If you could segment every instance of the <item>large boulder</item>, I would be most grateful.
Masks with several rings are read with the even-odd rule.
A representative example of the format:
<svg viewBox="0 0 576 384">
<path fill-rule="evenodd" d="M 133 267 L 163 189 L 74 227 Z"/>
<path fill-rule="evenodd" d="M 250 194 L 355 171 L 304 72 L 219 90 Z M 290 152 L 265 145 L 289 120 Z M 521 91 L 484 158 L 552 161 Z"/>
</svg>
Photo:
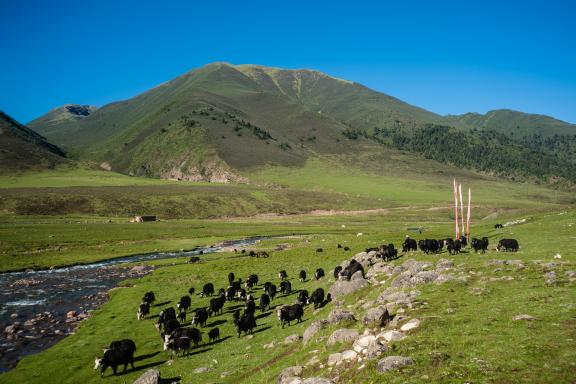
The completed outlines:
<svg viewBox="0 0 576 384">
<path fill-rule="evenodd" d="M 159 384 L 160 382 L 160 374 L 159 370 L 153 369 L 151 369 L 147 371 L 141 376 L 132 383 L 134 384 Z"/>
<path fill-rule="evenodd" d="M 398 341 L 402 340 L 407 336 L 403 333 L 395 330 L 389 330 L 381 333 L 376 337 L 381 338 L 382 338 L 389 342 L 392 341 Z"/>
<path fill-rule="evenodd" d="M 368 287 L 369 285 L 368 281 L 364 279 L 356 279 L 349 281 L 336 281 L 329 290 L 329 294 L 331 295 L 332 299 L 335 299 L 343 297 L 359 290 Z"/>
<path fill-rule="evenodd" d="M 410 320 L 401 326 L 400 330 L 404 332 L 406 332 L 416 328 L 419 327 L 420 323 L 420 320 L 415 318 Z"/>
<path fill-rule="evenodd" d="M 376 342 L 371 344 L 363 351 L 367 359 L 373 359 L 378 357 L 387 352 L 387 346 L 379 341 L 377 340 Z"/>
<path fill-rule="evenodd" d="M 329 323 L 325 320 L 317 320 L 312 323 L 304 332 L 303 337 L 303 343 L 306 344 L 322 329 L 327 327 Z"/>
<path fill-rule="evenodd" d="M 354 314 L 350 311 L 339 309 L 336 309 L 332 310 L 328 317 L 328 322 L 332 324 L 334 324 L 342 322 L 355 322 L 356 320 Z"/>
<path fill-rule="evenodd" d="M 389 323 L 390 319 L 390 315 L 386 307 L 380 306 L 375 308 L 369 309 L 363 317 L 363 321 L 364 325 L 371 327 L 381 327 L 385 326 Z"/>
<path fill-rule="evenodd" d="M 284 369 L 277 378 L 276 382 L 278 383 L 276 384 L 290 384 L 295 378 L 299 379 L 303 372 L 303 367 L 301 366 L 293 366 Z"/>
<path fill-rule="evenodd" d="M 378 372 L 383 373 L 388 371 L 393 370 L 399 369 L 406 366 L 414 364 L 413 359 L 409 357 L 395 356 L 389 356 L 379 360 L 377 368 Z"/>
<path fill-rule="evenodd" d="M 358 338 L 359 334 L 358 330 L 348 329 L 338 329 L 333 332 L 329 338 L 327 344 L 329 345 L 333 345 L 337 343 L 352 342 Z"/>
</svg>

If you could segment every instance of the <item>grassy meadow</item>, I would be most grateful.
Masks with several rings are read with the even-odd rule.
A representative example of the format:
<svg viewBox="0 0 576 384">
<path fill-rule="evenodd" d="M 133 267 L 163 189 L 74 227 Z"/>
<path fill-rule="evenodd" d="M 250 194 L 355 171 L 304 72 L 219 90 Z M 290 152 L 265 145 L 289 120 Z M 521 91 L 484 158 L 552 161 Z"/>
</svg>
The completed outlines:
<svg viewBox="0 0 576 384">
<path fill-rule="evenodd" d="M 374 370 L 377 360 L 368 362 L 364 369 L 358 370 L 358 365 L 331 371 L 324 365 L 329 353 L 349 349 L 346 345 L 326 346 L 326 338 L 337 326 L 328 327 L 306 346 L 299 344 L 283 345 L 284 338 L 292 334 L 301 335 L 313 320 L 324 319 L 334 307 L 332 303 L 317 311 L 307 306 L 303 323 L 281 329 L 274 312 L 263 312 L 253 338 L 237 337 L 231 321 L 233 311 L 240 303 L 227 303 L 224 314 L 210 318 L 204 331 L 204 339 L 210 326 L 219 326 L 223 341 L 211 344 L 206 342 L 186 356 L 171 360 L 168 352 L 162 351 L 161 340 L 153 325 L 155 315 L 165 306 L 172 305 L 191 287 L 198 289 L 206 282 L 213 282 L 217 288 L 227 285 L 226 275 L 230 271 L 243 278 L 257 272 L 261 282 L 270 281 L 278 284 L 277 271 L 286 268 L 294 289 L 329 288 L 334 279 L 329 274 L 334 266 L 365 248 L 385 242 L 400 243 L 406 232 L 406 226 L 417 222 L 427 228 L 422 237 L 445 237 L 451 234 L 451 224 L 435 211 L 412 211 L 362 216 L 344 216 L 284 218 L 269 219 L 269 227 L 280 222 L 315 229 L 324 228 L 326 232 L 290 239 L 273 239 L 262 242 L 257 248 L 272 251 L 269 259 L 258 259 L 229 254 L 206 255 L 202 264 L 185 265 L 185 259 L 153 262 L 160 267 L 152 274 L 139 280 L 127 281 L 110 292 L 110 301 L 93 313 L 93 317 L 81 325 L 76 332 L 45 352 L 24 358 L 15 369 L 0 376 L 1 383 L 48 382 L 77 383 L 130 383 L 148 368 L 159 368 L 164 378 L 181 378 L 182 384 L 200 381 L 208 383 L 271 383 L 286 366 L 306 363 L 315 355 L 324 363 L 306 367 L 304 376 L 340 377 L 340 382 L 367 383 L 385 382 L 400 383 L 454 382 L 569 383 L 576 375 L 574 340 L 576 333 L 576 292 L 565 276 L 565 271 L 574 270 L 573 227 L 576 223 L 576 214 L 573 210 L 521 215 L 527 222 L 497 230 L 493 230 L 494 218 L 474 225 L 476 236 L 489 236 L 492 246 L 502 237 L 517 237 L 522 247 L 518 253 L 497 253 L 492 250 L 483 255 L 466 252 L 456 256 L 441 255 L 425 255 L 420 252 L 405 255 L 394 263 L 402 263 L 410 258 L 434 262 L 441 258 L 453 259 L 456 265 L 454 271 L 468 276 L 467 280 L 417 286 L 422 293 L 414 310 L 405 315 L 421 319 L 423 324 L 404 340 L 390 343 L 388 355 L 411 356 L 417 363 L 405 369 L 381 375 Z M 114 377 L 109 370 L 103 380 L 92 370 L 93 360 L 112 339 L 133 338 L 138 346 L 136 369 Z M 376 298 L 390 283 L 390 279 L 381 285 L 369 287 L 346 298 L 342 305 L 350 309 L 360 318 L 363 314 L 362 301 Z M 135 313 L 142 294 L 152 289 L 163 306 L 153 307 L 152 318 L 137 322 Z M 546 286 L 543 275 L 545 270 L 536 260 L 557 263 L 558 285 Z M 309 280 L 302 284 L 297 279 L 298 270 L 304 269 L 311 275 L 317 267 L 325 268 L 328 277 L 319 281 Z M 491 265 L 488 260 L 520 259 L 526 268 Z M 538 318 L 533 322 L 512 322 L 512 316 L 526 313 Z M 296 294 L 274 299 L 273 305 L 294 302 Z M 209 299 L 194 296 L 193 308 L 206 306 Z M 193 373 L 198 367 L 211 367 L 211 372 Z M 337 243 L 351 247 L 351 253 L 336 248 Z M 285 251 L 273 251 L 279 243 L 288 245 Z M 364 331 L 361 321 L 347 326 Z M 262 346 L 273 341 L 279 344 L 270 350 Z M 319 254 L 314 251 L 319 246 L 325 250 Z M 561 254 L 562 260 L 553 259 L 555 254 Z M 254 293 L 259 297 L 260 287 Z"/>
</svg>

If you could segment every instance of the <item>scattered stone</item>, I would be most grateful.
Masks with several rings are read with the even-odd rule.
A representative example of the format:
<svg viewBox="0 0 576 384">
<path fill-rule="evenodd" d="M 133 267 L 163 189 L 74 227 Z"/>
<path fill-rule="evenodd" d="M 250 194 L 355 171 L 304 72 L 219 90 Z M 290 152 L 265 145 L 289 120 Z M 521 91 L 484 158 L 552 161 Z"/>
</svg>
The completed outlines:
<svg viewBox="0 0 576 384">
<path fill-rule="evenodd" d="M 387 352 L 387 346 L 381 343 L 381 342 L 377 340 L 376 342 L 369 345 L 364 351 L 365 356 L 369 359 L 373 359 L 378 357 Z"/>
<path fill-rule="evenodd" d="M 10 316 L 11 320 L 15 320 L 19 318 L 19 314 L 17 313 L 12 313 Z"/>
<path fill-rule="evenodd" d="M 383 327 L 387 325 L 390 321 L 390 315 L 388 310 L 385 306 L 381 306 L 368 310 L 363 318 L 364 325 L 372 327 Z"/>
<path fill-rule="evenodd" d="M 357 352 L 353 350 L 347 350 L 343 352 L 342 353 L 341 355 L 343 360 L 349 361 L 353 361 L 357 360 L 358 356 Z"/>
<path fill-rule="evenodd" d="M 350 311 L 339 309 L 336 309 L 332 310 L 328 317 L 328 322 L 332 324 L 334 324 L 342 322 L 355 322 L 356 320 L 354 314 Z"/>
<path fill-rule="evenodd" d="M 201 367 L 194 369 L 193 373 L 202 373 L 209 372 L 213 370 L 213 368 L 209 367 Z"/>
<path fill-rule="evenodd" d="M 284 344 L 292 344 L 292 343 L 300 341 L 301 337 L 300 336 L 296 334 L 292 334 L 292 335 L 287 336 L 284 341 Z"/>
<path fill-rule="evenodd" d="M 441 259 L 437 261 L 436 266 L 436 270 L 441 271 L 443 271 L 454 267 L 454 263 L 452 260 L 446 259 Z"/>
<path fill-rule="evenodd" d="M 414 364 L 413 359 L 409 357 L 395 356 L 389 356 L 379 360 L 377 368 L 378 372 L 383 373 L 388 371 L 393 370 L 399 369 L 406 366 Z"/>
<path fill-rule="evenodd" d="M 271 341 L 270 343 L 266 344 L 263 345 L 263 348 L 266 349 L 271 349 L 275 348 L 277 344 L 276 343 L 275 341 Z"/>
<path fill-rule="evenodd" d="M 403 333 L 398 331 L 393 330 L 389 330 L 381 333 L 378 336 L 378 338 L 384 338 L 387 342 L 394 341 L 398 341 L 402 340 L 407 336 Z"/>
<path fill-rule="evenodd" d="M 146 371 L 143 375 L 133 382 L 133 384 L 159 384 L 160 382 L 160 374 L 159 370 L 153 369 L 149 369 L 151 370 Z"/>
<path fill-rule="evenodd" d="M 353 345 L 353 349 L 357 352 L 360 353 L 365 349 L 372 344 L 376 342 L 376 337 L 373 335 L 367 335 L 359 338 L 355 341 Z"/>
<path fill-rule="evenodd" d="M 351 342 L 358 338 L 359 334 L 357 330 L 349 329 L 339 329 L 335 330 L 329 338 L 327 344 L 329 345 L 333 345 L 337 343 L 346 342 Z"/>
<path fill-rule="evenodd" d="M 71 319 L 76 317 L 77 316 L 77 312 L 73 310 L 68 312 L 67 311 L 66 317 L 67 319 Z"/>
<path fill-rule="evenodd" d="M 303 343 L 306 344 L 321 330 L 327 327 L 329 323 L 325 320 L 317 320 L 312 323 L 305 331 L 303 335 Z"/>
<path fill-rule="evenodd" d="M 286 384 L 291 383 L 292 379 L 301 377 L 303 371 L 303 367 L 301 366 L 293 366 L 291 367 L 285 368 L 281 373 L 276 380 L 277 384 Z"/>
<path fill-rule="evenodd" d="M 319 363 L 320 363 L 320 358 L 319 360 L 318 356 L 314 356 L 304 365 L 309 366 L 315 365 Z"/>
<path fill-rule="evenodd" d="M 342 354 L 337 352 L 337 353 L 330 354 L 327 361 L 327 365 L 330 366 L 337 365 L 341 363 L 342 359 Z"/>
<path fill-rule="evenodd" d="M 530 315 L 524 314 L 520 314 L 522 315 L 517 315 L 512 318 L 513 321 L 533 321 L 538 319 Z"/>
<path fill-rule="evenodd" d="M 408 322 L 401 326 L 400 330 L 404 332 L 406 332 L 416 328 L 419 327 L 420 323 L 420 320 L 415 318 L 408 321 Z"/>
<path fill-rule="evenodd" d="M 333 384 L 335 383 L 331 380 L 325 378 L 315 377 L 311 377 L 313 378 L 308 378 L 301 382 L 301 384 Z"/>
<path fill-rule="evenodd" d="M 352 275 L 350 280 L 352 281 L 357 280 L 365 280 L 364 276 L 362 271 L 359 270 Z"/>
<path fill-rule="evenodd" d="M 549 271 L 551 272 L 547 272 L 544 276 L 546 285 L 555 285 L 557 282 L 557 276 L 555 271 Z"/>
<path fill-rule="evenodd" d="M 331 295 L 332 299 L 336 299 L 350 294 L 364 288 L 368 287 L 369 285 L 368 281 L 364 279 L 357 279 L 349 281 L 337 281 L 333 284 L 329 290 L 329 294 Z"/>
</svg>

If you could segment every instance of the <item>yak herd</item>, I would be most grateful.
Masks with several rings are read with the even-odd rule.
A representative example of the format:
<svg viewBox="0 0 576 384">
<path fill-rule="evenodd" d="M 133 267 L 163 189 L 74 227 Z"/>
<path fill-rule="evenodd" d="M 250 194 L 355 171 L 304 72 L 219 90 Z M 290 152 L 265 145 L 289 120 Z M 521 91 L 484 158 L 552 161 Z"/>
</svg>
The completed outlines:
<svg viewBox="0 0 576 384">
<path fill-rule="evenodd" d="M 232 311 L 232 320 L 238 336 L 252 334 L 257 324 L 257 309 L 262 313 L 272 309 L 271 304 L 277 294 L 290 295 L 293 291 L 292 283 L 288 279 L 287 270 L 280 270 L 278 274 L 279 282 L 278 286 L 268 281 L 259 286 L 259 278 L 257 274 L 252 274 L 243 281 L 232 272 L 228 274 L 228 287 L 215 291 L 213 282 L 204 284 L 198 295 L 202 297 L 210 297 L 209 306 L 196 309 L 191 313 L 191 327 L 182 326 L 192 305 L 192 297 L 196 292 L 193 287 L 188 290 L 189 295 L 182 296 L 176 305 L 176 309 L 169 307 L 160 311 L 158 321 L 154 324 L 163 342 L 163 349 L 172 355 L 180 353 L 185 356 L 191 348 L 198 347 L 202 340 L 202 333 L 198 327 L 206 327 L 209 317 L 222 315 L 226 302 L 243 303 L 243 309 L 238 308 Z M 306 289 L 299 289 L 295 304 L 275 306 L 278 319 L 283 328 L 290 325 L 292 321 L 301 322 L 306 305 L 313 305 L 314 309 L 320 308 L 332 300 L 329 294 L 325 295 L 323 288 L 318 288 L 310 294 Z M 130 338 L 111 342 L 101 358 L 96 358 L 95 369 L 100 369 L 101 376 L 109 366 L 116 375 L 118 366 L 124 365 L 124 372 L 129 364 L 134 368 L 135 343 Z M 418 241 L 407 236 L 402 244 L 402 253 L 420 250 L 426 254 L 437 253 L 445 249 L 451 254 L 458 254 L 468 243 L 464 236 L 458 239 L 423 239 Z M 335 279 L 350 280 L 355 273 L 360 272 L 364 278 L 364 270 L 362 264 L 352 258 L 344 268 L 338 264 L 331 273 Z M 384 244 L 378 247 L 364 249 L 367 253 L 373 251 L 386 262 L 401 257 L 393 244 Z M 146 292 L 137 310 L 137 319 L 141 320 L 149 316 L 151 307 L 156 300 L 154 292 Z M 516 251 L 520 248 L 516 239 L 501 239 L 495 249 L 499 251 Z M 474 251 L 484 253 L 488 248 L 488 238 L 484 237 L 480 239 L 473 238 L 470 244 Z M 207 332 L 210 344 L 221 339 L 219 327 L 212 327 Z M 315 280 L 319 280 L 326 276 L 323 268 L 317 268 L 313 275 Z M 306 270 L 301 270 L 298 275 L 298 280 L 302 282 L 306 281 L 307 275 Z M 268 253 L 250 251 L 252 257 L 269 257 Z M 257 303 L 254 295 L 257 289 L 262 290 Z M 350 250 L 350 248 L 337 244 L 338 249 Z M 320 247 L 316 252 L 323 252 Z"/>
</svg>

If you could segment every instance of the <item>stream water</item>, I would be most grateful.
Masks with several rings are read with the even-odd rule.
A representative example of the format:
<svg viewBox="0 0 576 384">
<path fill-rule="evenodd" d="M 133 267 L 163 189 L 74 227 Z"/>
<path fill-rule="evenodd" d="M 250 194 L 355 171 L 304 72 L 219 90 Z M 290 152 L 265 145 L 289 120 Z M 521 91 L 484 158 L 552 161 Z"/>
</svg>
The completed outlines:
<svg viewBox="0 0 576 384">
<path fill-rule="evenodd" d="M 87 317 L 89 313 L 107 300 L 107 291 L 115 286 L 122 280 L 141 277 L 152 271 L 153 267 L 141 265 L 137 266 L 123 266 L 123 264 L 154 260 L 187 257 L 195 255 L 220 252 L 226 248 L 240 248 L 256 244 L 263 237 L 255 237 L 242 240 L 226 241 L 214 246 L 198 248 L 191 251 L 171 253 L 161 252 L 117 258 L 89 264 L 47 270 L 0 273 L 0 323 L 2 330 L 0 337 L 0 372 L 14 368 L 21 357 L 44 350 L 74 331 L 75 324 Z"/>
</svg>

